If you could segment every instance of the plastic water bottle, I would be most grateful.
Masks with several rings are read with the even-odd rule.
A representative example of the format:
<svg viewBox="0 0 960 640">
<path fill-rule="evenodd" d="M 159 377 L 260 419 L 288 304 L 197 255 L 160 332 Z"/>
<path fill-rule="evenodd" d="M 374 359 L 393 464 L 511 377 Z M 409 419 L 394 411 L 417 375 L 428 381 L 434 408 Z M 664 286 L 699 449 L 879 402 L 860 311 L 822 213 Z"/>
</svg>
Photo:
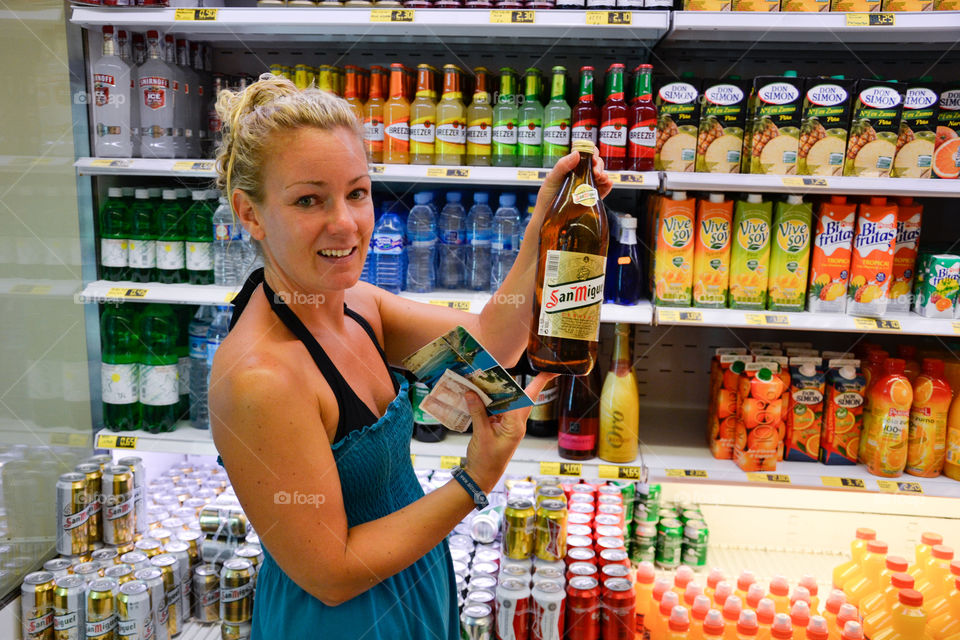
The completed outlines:
<svg viewBox="0 0 960 640">
<path fill-rule="evenodd" d="M 400 292 L 403 281 L 403 260 L 404 238 L 402 222 L 400 217 L 394 210 L 386 210 L 376 224 L 373 235 L 375 262 L 374 266 L 375 282 L 376 286 L 396 294 Z"/>
<path fill-rule="evenodd" d="M 238 222 L 237 224 L 240 234 L 241 257 L 237 271 L 238 279 L 238 284 L 242 284 L 253 269 L 257 268 L 257 261 L 259 256 L 257 248 L 249 232 Z"/>
<path fill-rule="evenodd" d="M 207 333 L 214 317 L 213 306 L 201 305 L 188 326 L 190 366 L 190 399 L 189 412 L 192 425 L 196 428 L 208 428 L 207 391 L 207 378 L 208 374 L 207 365 L 206 342 Z"/>
<path fill-rule="evenodd" d="M 491 255 L 491 245 L 493 212 L 488 203 L 490 195 L 486 192 L 476 192 L 473 199 L 474 203 L 467 215 L 467 237 L 468 247 L 466 288 L 478 291 L 485 291 L 489 289 L 490 283 Z"/>
<path fill-rule="evenodd" d="M 210 381 L 210 374 L 215 354 L 228 332 L 232 313 L 231 306 L 216 306 L 216 312 L 206 334 L 206 360 L 204 376 L 206 382 L 204 391 L 209 395 Z M 202 424 L 193 424 L 199 428 L 210 429 L 209 413 L 204 402 L 204 419 Z"/>
<path fill-rule="evenodd" d="M 438 220 L 438 234 L 440 242 L 439 275 L 439 287 L 447 289 L 458 289 L 464 287 L 466 270 L 465 256 L 466 234 L 466 213 L 460 203 L 462 195 L 460 191 L 449 191 L 446 195 L 446 204 L 441 211 Z"/>
<path fill-rule="evenodd" d="M 436 218 L 430 203 L 433 195 L 428 192 L 421 192 L 414 195 L 415 206 L 409 212 L 406 229 L 408 246 L 407 248 L 408 262 L 406 282 L 406 291 L 424 293 L 433 291 L 436 286 L 436 247 L 437 243 Z"/>
<path fill-rule="evenodd" d="M 537 194 L 534 192 L 528 194 L 528 204 L 525 213 L 521 216 L 521 220 L 519 232 L 519 242 L 516 249 L 518 250 L 523 241 L 527 227 L 532 217 L 535 207 Z"/>
<path fill-rule="evenodd" d="M 491 253 L 492 259 L 490 291 L 494 292 L 500 287 L 516 258 L 519 246 L 520 216 L 516 206 L 516 195 L 511 193 L 504 193 L 499 196 L 499 207 L 494 215 L 493 224 Z"/>
<path fill-rule="evenodd" d="M 218 206 L 214 214 L 212 223 L 214 230 L 214 268 L 215 284 L 222 286 L 238 286 L 240 276 L 239 272 L 243 258 L 243 247 L 239 229 L 241 225 L 235 222 L 231 208 L 224 197 L 220 197 Z"/>
</svg>

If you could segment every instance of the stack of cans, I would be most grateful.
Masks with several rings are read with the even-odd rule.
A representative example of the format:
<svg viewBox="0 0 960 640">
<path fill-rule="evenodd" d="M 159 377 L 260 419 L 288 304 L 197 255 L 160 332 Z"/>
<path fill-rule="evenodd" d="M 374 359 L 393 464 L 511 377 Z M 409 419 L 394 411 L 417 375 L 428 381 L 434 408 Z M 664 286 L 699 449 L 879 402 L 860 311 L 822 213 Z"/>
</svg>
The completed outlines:
<svg viewBox="0 0 960 640">
<path fill-rule="evenodd" d="M 660 505 L 661 485 L 648 485 L 638 485 L 633 513 L 633 532 L 630 548 L 630 559 L 635 563 L 647 561 L 656 564 L 659 568 L 669 570 L 684 565 L 697 569 L 706 567 L 708 553 L 709 531 L 703 515 L 698 505 L 674 504 Z"/>
</svg>

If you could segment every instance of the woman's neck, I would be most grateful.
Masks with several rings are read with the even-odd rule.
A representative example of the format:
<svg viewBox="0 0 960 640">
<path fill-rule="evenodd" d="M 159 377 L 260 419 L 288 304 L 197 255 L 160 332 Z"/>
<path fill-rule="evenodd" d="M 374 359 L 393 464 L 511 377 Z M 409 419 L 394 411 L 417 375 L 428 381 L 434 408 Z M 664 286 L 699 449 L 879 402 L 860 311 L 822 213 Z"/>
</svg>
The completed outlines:
<svg viewBox="0 0 960 640">
<path fill-rule="evenodd" d="M 295 312 L 308 328 L 325 327 L 337 332 L 344 326 L 344 290 L 312 290 L 297 283 L 295 279 L 267 263 L 264 268 L 264 280 L 278 297 Z"/>
</svg>

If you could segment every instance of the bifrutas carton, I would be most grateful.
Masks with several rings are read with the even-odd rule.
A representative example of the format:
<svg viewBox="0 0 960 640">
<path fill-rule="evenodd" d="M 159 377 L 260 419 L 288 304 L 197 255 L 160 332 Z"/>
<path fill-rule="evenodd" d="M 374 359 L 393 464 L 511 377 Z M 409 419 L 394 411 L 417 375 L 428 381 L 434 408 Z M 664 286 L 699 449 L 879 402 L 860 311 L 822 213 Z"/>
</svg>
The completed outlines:
<svg viewBox="0 0 960 640">
<path fill-rule="evenodd" d="M 949 254 L 923 254 L 921 263 L 918 267 L 914 311 L 924 317 L 947 318 L 954 318 L 960 287 L 960 257 Z"/>
<path fill-rule="evenodd" d="M 695 170 L 698 128 L 700 115 L 700 82 L 692 78 L 682 78 L 678 80 L 670 79 L 662 82 L 657 89 L 655 99 L 658 114 L 657 137 L 654 165 L 657 170 L 685 172 L 691 172 Z"/>
<path fill-rule="evenodd" d="M 856 213 L 856 204 L 846 202 L 846 196 L 832 195 L 830 199 L 821 203 L 816 221 L 816 233 L 813 240 L 810 274 L 810 283 L 807 307 L 808 311 L 843 313 L 846 308 L 846 296 L 852 253 L 852 246 Z"/>
<path fill-rule="evenodd" d="M 690 11 L 732 11 L 732 0 L 684 0 L 683 9 Z"/>
<path fill-rule="evenodd" d="M 739 173 L 740 171 L 747 107 L 750 89 L 747 81 L 736 79 L 704 81 L 701 99 L 701 110 L 697 144 L 696 171 L 710 173 Z"/>
<path fill-rule="evenodd" d="M 830 78 L 814 78 L 808 79 L 804 96 L 802 118 L 800 132 L 797 171 L 800 175 L 835 176 L 842 175 L 850 123 L 853 95 L 854 81 L 839 76 Z"/>
<path fill-rule="evenodd" d="M 791 376 L 789 410 L 787 416 L 787 427 L 784 442 L 784 456 L 785 460 L 812 462 L 818 461 L 819 449 L 825 391 L 825 374 L 820 357 L 791 357 L 789 363 Z"/>
<path fill-rule="evenodd" d="M 823 423 L 819 445 L 819 458 L 822 463 L 830 465 L 853 465 L 857 464 L 865 398 L 866 380 L 860 371 L 860 361 L 856 359 L 838 359 L 829 359 L 827 369 L 826 398 L 823 415 Z"/>
<path fill-rule="evenodd" d="M 861 204 L 858 211 L 856 233 L 854 237 L 847 305 L 847 314 L 881 317 L 887 310 L 889 288 L 892 274 L 897 225 L 897 205 L 882 197 L 871 197 L 869 202 Z"/>
<path fill-rule="evenodd" d="M 930 11 L 934 10 L 934 0 L 882 0 L 882 6 L 881 10 L 885 12 L 909 12 Z"/>
<path fill-rule="evenodd" d="M 733 0 L 733 11 L 760 11 L 765 12 L 780 11 L 780 0 Z"/>
<path fill-rule="evenodd" d="M 909 83 L 905 92 L 895 159 L 891 173 L 891 177 L 920 178 L 931 178 L 939 109 L 939 86 L 927 79 Z"/>
<path fill-rule="evenodd" d="M 865 177 L 890 177 L 897 148 L 904 95 L 904 87 L 899 83 L 891 81 L 861 80 L 856 83 L 856 92 L 843 175 Z"/>
<path fill-rule="evenodd" d="M 889 299 L 887 311 L 907 312 L 911 309 L 918 252 L 923 205 L 915 202 L 911 197 L 898 198 L 897 227 L 897 237 L 894 252 L 892 279 L 888 295 Z"/>
</svg>

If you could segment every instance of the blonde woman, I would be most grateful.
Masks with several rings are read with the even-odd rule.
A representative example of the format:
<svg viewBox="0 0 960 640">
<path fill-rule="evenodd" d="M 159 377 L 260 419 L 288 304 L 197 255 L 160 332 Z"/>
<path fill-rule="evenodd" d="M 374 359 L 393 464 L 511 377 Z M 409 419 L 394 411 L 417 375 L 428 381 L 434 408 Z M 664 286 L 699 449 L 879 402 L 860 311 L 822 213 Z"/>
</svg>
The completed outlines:
<svg viewBox="0 0 960 640">
<path fill-rule="evenodd" d="M 267 74 L 240 93 L 223 92 L 217 107 L 225 128 L 217 159 L 218 181 L 239 219 L 262 250 L 265 268 L 252 275 L 236 299 L 232 329 L 217 353 L 211 373 L 209 400 L 213 438 L 240 502 L 260 536 L 266 554 L 258 577 L 251 637 L 409 640 L 459 638 L 455 581 L 445 537 L 475 506 L 475 494 L 492 491 L 523 434 L 528 410 L 488 417 L 478 398 L 468 397 L 474 428 L 460 477 L 424 497 L 408 456 L 413 421 L 405 381 L 387 368 L 456 325 L 464 325 L 500 362 L 513 364 L 523 355 L 530 321 L 539 227 L 564 175 L 576 166 L 575 153 L 561 160 L 540 189 L 536 210 L 514 266 L 498 293 L 479 315 L 413 302 L 359 281 L 374 223 L 373 201 L 360 127 L 344 100 L 316 90 L 297 90 L 290 81 Z M 598 187 L 604 195 L 612 185 L 599 163 L 595 170 Z M 526 390 L 534 397 L 551 376 L 540 374 Z"/>
</svg>

